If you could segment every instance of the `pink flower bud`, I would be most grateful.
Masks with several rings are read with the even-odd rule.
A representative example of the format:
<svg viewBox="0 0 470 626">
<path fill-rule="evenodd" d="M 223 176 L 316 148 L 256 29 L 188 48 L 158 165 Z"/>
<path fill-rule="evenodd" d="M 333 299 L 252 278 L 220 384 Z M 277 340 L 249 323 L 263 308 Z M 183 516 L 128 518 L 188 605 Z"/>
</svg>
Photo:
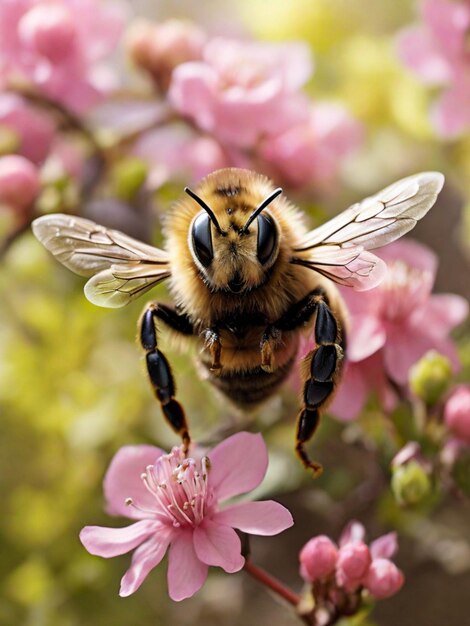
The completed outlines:
<svg viewBox="0 0 470 626">
<path fill-rule="evenodd" d="M 470 444 L 470 386 L 466 385 L 459 385 L 453 392 L 446 403 L 444 411 L 444 420 L 447 426 L 458 439 Z"/>
<path fill-rule="evenodd" d="M 302 549 L 299 556 L 301 565 L 300 572 L 302 577 L 307 581 L 312 582 L 316 580 L 325 578 L 334 572 L 338 556 L 338 551 L 336 546 L 326 535 L 321 535 L 311 539 Z"/>
<path fill-rule="evenodd" d="M 23 43 L 31 49 L 55 63 L 59 63 L 70 54 L 74 47 L 76 32 L 73 18 L 66 6 L 49 4 L 45 5 L 38 5 L 24 14 L 19 23 L 19 34 Z"/>
<path fill-rule="evenodd" d="M 181 63 L 200 59 L 206 38 L 205 33 L 192 23 L 173 19 L 159 24 L 152 24 L 142 20 L 134 25 L 131 29 L 128 36 L 128 48 L 134 62 L 150 73 L 163 88 L 167 89 L 170 79 L 172 70 Z"/>
<path fill-rule="evenodd" d="M 380 599 L 387 598 L 397 593 L 404 583 L 404 577 L 402 572 L 388 559 L 380 558 L 374 560 L 370 566 L 364 581 L 364 585 L 375 599 Z"/>
<path fill-rule="evenodd" d="M 353 591 L 362 581 L 367 572 L 372 561 L 368 546 L 362 542 L 356 543 L 349 543 L 340 548 L 336 570 L 336 576 L 337 584 L 343 587 L 348 591 Z"/>
<path fill-rule="evenodd" d="M 32 202 L 38 193 L 40 188 L 39 176 L 36 167 L 24 157 L 17 155 L 0 156 L 0 203 L 21 210 L 27 208 Z"/>
</svg>

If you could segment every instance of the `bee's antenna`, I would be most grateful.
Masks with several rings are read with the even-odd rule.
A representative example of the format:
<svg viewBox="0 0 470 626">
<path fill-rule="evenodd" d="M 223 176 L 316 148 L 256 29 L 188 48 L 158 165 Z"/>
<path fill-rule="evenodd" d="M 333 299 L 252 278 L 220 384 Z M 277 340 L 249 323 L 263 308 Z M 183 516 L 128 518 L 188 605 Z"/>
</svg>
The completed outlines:
<svg viewBox="0 0 470 626">
<path fill-rule="evenodd" d="M 197 196 L 192 190 L 185 186 L 184 191 L 200 205 L 208 214 L 211 220 L 219 233 L 224 237 L 227 233 L 222 230 L 216 217 L 214 213 L 210 207 L 206 204 L 204 200 Z"/>
<path fill-rule="evenodd" d="M 246 233 L 250 225 L 259 214 L 278 196 L 283 192 L 282 188 L 277 188 L 264 200 L 260 204 L 254 211 L 250 216 L 248 220 L 244 226 L 241 232 Z"/>
</svg>

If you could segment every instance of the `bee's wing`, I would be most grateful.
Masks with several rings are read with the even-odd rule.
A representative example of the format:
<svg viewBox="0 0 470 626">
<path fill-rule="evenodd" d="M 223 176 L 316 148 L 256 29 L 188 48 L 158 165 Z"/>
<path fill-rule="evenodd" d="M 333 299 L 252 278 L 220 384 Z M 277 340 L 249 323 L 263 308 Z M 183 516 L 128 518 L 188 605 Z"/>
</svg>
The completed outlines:
<svg viewBox="0 0 470 626">
<path fill-rule="evenodd" d="M 86 297 L 93 303 L 105 307 L 122 307 L 170 276 L 169 258 L 166 252 L 138 241 L 118 231 L 105 228 L 87 219 L 61 214 L 54 214 L 41 217 L 33 221 L 32 228 L 36 237 L 62 264 L 79 275 L 91 277 L 85 286 Z"/>
<path fill-rule="evenodd" d="M 357 290 L 365 290 L 376 286 L 382 279 L 386 270 L 385 262 L 366 250 L 378 248 L 395 240 L 411 230 L 433 205 L 444 183 L 444 176 L 437 172 L 426 172 L 403 179 L 393 184 L 376 194 L 350 207 L 333 219 L 306 234 L 293 251 L 291 262 L 306 266 L 317 271 L 337 283 L 353 287 Z"/>
</svg>

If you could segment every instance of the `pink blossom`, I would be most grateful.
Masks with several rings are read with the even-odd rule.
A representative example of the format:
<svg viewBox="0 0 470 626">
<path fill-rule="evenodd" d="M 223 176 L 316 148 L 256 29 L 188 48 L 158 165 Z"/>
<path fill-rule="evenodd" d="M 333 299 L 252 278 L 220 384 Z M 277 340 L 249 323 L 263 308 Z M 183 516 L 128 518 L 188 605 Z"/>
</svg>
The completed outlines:
<svg viewBox="0 0 470 626">
<path fill-rule="evenodd" d="M 199 60 L 202 56 L 203 47 L 206 41 L 206 34 L 193 23 L 174 19 L 155 24 L 142 20 L 135 23 L 128 32 L 128 50 L 135 63 L 150 73 L 163 89 L 167 89 L 171 78 L 171 73 L 176 66 L 189 61 Z"/>
<path fill-rule="evenodd" d="M 277 181 L 285 181 L 289 186 L 297 187 L 312 185 L 327 187 L 334 181 L 343 159 L 359 146 L 362 138 L 362 129 L 359 123 L 353 119 L 343 107 L 334 103 L 313 104 L 310 109 L 309 119 L 302 123 L 292 126 L 276 136 L 267 138 L 260 147 L 260 155 L 272 172 Z"/>
<path fill-rule="evenodd" d="M 470 64 L 468 52 L 468 30 L 470 26 L 470 1 L 457 2 L 450 0 L 425 0 L 422 4 L 422 16 L 424 23 L 418 26 L 412 26 L 401 33 L 398 44 L 399 53 L 403 61 L 426 83 L 433 85 L 445 85 L 446 89 L 434 108 L 433 119 L 437 130 L 444 136 L 454 136 L 459 134 L 470 126 Z"/>
<path fill-rule="evenodd" d="M 386 381 L 388 377 L 400 385 L 407 384 L 410 367 L 429 350 L 436 350 L 450 359 L 456 370 L 459 362 L 454 344 L 448 337 L 449 332 L 466 318 L 468 311 L 468 303 L 464 298 L 451 294 L 431 294 L 437 267 L 437 259 L 433 252 L 417 242 L 401 239 L 376 253 L 387 262 L 388 272 L 384 281 L 372 290 L 358 293 L 344 287 L 341 291 L 350 312 L 350 325 L 348 333 L 348 361 L 343 382 L 331 410 L 346 419 L 351 419 L 360 412 L 370 390 L 377 390 L 385 408 L 389 410 L 394 404 L 393 391 Z M 376 369 L 372 371 L 369 359 L 376 356 L 374 363 Z"/>
<path fill-rule="evenodd" d="M 137 590 L 151 570 L 159 564 L 168 549 L 168 585 L 170 598 L 177 601 L 191 596 L 200 589 L 206 579 L 209 565 L 222 567 L 226 572 L 232 573 L 240 570 L 244 564 L 240 540 L 234 528 L 251 534 L 274 535 L 293 525 L 293 521 L 289 511 L 274 501 L 246 502 L 220 507 L 220 502 L 252 490 L 260 484 L 266 472 L 268 460 L 266 447 L 260 435 L 241 432 L 223 441 L 201 458 L 198 452 L 194 458 L 185 458 L 181 448 L 176 447 L 168 454 L 155 447 L 146 445 L 122 447 L 112 461 L 104 480 L 104 488 L 108 511 L 112 514 L 123 515 L 138 521 L 125 528 L 84 527 L 79 537 L 89 552 L 107 558 L 135 550 L 131 565 L 121 581 L 120 596 L 128 596 Z"/>
<path fill-rule="evenodd" d="M 0 158 L 0 205 L 4 204 L 18 210 L 23 210 L 29 207 L 39 192 L 40 188 L 39 176 L 36 168 L 33 163 L 21 156 L 17 155 L 7 155 Z"/>
<path fill-rule="evenodd" d="M 30 106 L 19 96 L 9 93 L 4 93 L 0 95 L 0 126 L 4 126 L 12 130 L 15 134 L 18 140 L 18 144 L 17 151 L 28 159 L 37 164 L 41 164 L 45 159 L 48 153 L 55 134 L 55 128 L 54 124 L 46 114 L 37 110 Z"/>
<path fill-rule="evenodd" d="M 377 599 L 384 599 L 390 597 L 398 592 L 403 585 L 404 581 L 403 573 L 397 568 L 395 564 L 388 559 L 384 558 L 378 558 L 373 560 L 364 581 L 364 585 L 373 597 Z"/>
<path fill-rule="evenodd" d="M 0 38 L 2 45 L 0 52 L 0 75 L 5 82 L 19 75 L 45 94 L 79 112 L 86 110 L 101 98 L 102 94 L 111 84 L 111 74 L 99 63 L 114 49 L 122 30 L 124 18 L 123 4 L 98 4 L 93 0 L 7 0 L 0 3 Z"/>
<path fill-rule="evenodd" d="M 344 593 L 354 593 L 361 587 L 365 587 L 376 599 L 390 597 L 400 589 L 404 581 L 403 575 L 390 560 L 397 550 L 397 537 L 395 532 L 391 532 L 380 537 L 367 546 L 365 542 L 365 528 L 360 522 L 353 520 L 344 528 L 339 541 L 339 551 L 333 542 L 325 534 L 312 538 L 300 551 L 301 575 L 308 582 L 314 582 L 328 579 L 328 591 L 330 600 L 334 602 L 336 598 L 341 598 L 344 602 Z"/>
<path fill-rule="evenodd" d="M 338 550 L 335 544 L 325 535 L 321 535 L 313 538 L 305 544 L 301 551 L 299 556 L 300 562 L 300 572 L 304 580 L 312 582 L 324 579 L 334 572 L 338 556 Z"/>
<path fill-rule="evenodd" d="M 470 385 L 459 385 L 452 393 L 445 404 L 444 413 L 444 420 L 447 426 L 454 436 L 470 445 Z"/>
<path fill-rule="evenodd" d="M 216 38 L 209 41 L 204 48 L 202 61 L 181 64 L 174 70 L 168 96 L 177 111 L 193 120 L 201 129 L 215 134 L 218 139 L 237 146 L 252 147 L 261 137 L 279 134 L 294 124 L 302 123 L 309 118 L 307 99 L 298 91 L 311 75 L 312 65 L 309 49 L 302 43 L 279 44 L 259 43 L 223 38 Z"/>
<path fill-rule="evenodd" d="M 230 164 L 220 144 L 214 139 L 209 136 L 196 134 L 191 130 L 182 125 L 172 124 L 143 134 L 133 148 L 133 154 L 150 163 L 149 185 L 155 189 L 171 179 L 179 178 L 186 181 L 197 181 L 213 171 L 226 167 Z"/>
</svg>

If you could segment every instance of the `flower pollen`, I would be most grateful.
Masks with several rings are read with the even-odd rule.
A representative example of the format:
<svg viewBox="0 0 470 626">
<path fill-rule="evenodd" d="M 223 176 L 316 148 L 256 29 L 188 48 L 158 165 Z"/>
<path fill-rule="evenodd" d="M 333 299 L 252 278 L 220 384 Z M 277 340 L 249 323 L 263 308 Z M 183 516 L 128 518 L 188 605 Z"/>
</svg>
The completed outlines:
<svg viewBox="0 0 470 626">
<path fill-rule="evenodd" d="M 197 461 L 192 458 L 186 458 L 181 448 L 174 447 L 168 455 L 163 455 L 152 465 L 148 465 L 145 472 L 140 475 L 146 489 L 155 499 L 155 510 L 145 510 L 135 504 L 131 498 L 126 498 L 126 503 L 146 514 L 158 516 L 163 523 L 170 524 L 175 528 L 186 527 L 196 528 L 202 521 L 206 515 L 212 512 L 214 501 L 213 489 L 208 488 L 208 473 L 211 465 L 208 457 L 203 457 L 201 461 Z"/>
</svg>

